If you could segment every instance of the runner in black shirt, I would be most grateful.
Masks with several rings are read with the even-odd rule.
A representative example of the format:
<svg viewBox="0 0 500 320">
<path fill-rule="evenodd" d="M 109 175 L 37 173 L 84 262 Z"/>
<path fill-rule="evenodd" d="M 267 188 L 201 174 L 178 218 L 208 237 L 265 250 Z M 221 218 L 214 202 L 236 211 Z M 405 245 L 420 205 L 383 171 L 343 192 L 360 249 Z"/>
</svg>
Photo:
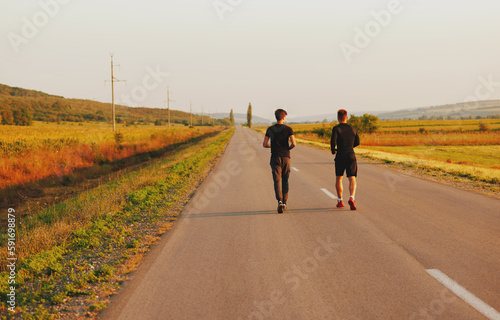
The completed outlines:
<svg viewBox="0 0 500 320">
<path fill-rule="evenodd" d="M 267 129 L 263 145 L 266 148 L 271 148 L 271 159 L 270 163 L 272 170 L 274 185 L 275 195 L 278 202 L 278 213 L 283 213 L 283 210 L 286 210 L 286 205 L 288 197 L 289 186 L 288 181 L 290 173 L 290 150 L 296 146 L 296 142 L 292 128 L 284 124 L 287 115 L 286 111 L 282 109 L 279 109 L 274 112 L 278 123 Z M 269 139 L 272 142 L 269 144 Z"/>
<path fill-rule="evenodd" d="M 345 171 L 349 181 L 350 198 L 348 202 L 351 210 L 356 210 L 355 200 L 357 169 L 357 163 L 354 148 L 360 144 L 359 137 L 355 129 L 346 123 L 347 119 L 347 111 L 342 109 L 338 111 L 338 118 L 339 124 L 332 129 L 331 146 L 332 154 L 336 154 L 335 160 L 336 182 L 336 188 L 338 196 L 338 200 L 337 207 L 340 208 L 345 206 L 343 202 L 342 195 L 343 191 L 342 180 Z"/>
</svg>

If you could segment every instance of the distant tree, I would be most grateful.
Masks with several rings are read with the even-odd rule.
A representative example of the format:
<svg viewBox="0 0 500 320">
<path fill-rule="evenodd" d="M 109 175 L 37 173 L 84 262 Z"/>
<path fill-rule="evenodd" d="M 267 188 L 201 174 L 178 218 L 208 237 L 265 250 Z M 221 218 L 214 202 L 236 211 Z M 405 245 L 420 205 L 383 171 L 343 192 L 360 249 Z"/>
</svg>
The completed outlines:
<svg viewBox="0 0 500 320">
<path fill-rule="evenodd" d="M 479 125 L 479 130 L 483 132 L 485 132 L 489 131 L 489 127 L 487 123 L 481 122 Z"/>
<path fill-rule="evenodd" d="M 161 126 L 163 123 L 161 120 L 157 119 L 156 121 L 155 119 L 154 125 L 157 126 Z"/>
<path fill-rule="evenodd" d="M 0 125 L 2 122 L 2 117 L 0 113 Z"/>
<path fill-rule="evenodd" d="M 373 115 L 365 114 L 362 117 L 352 116 L 348 119 L 347 123 L 354 127 L 356 129 L 358 133 L 362 134 L 363 133 L 373 133 L 377 131 L 379 126 L 379 118 Z"/>
<path fill-rule="evenodd" d="M 28 126 L 32 125 L 32 121 L 33 117 L 31 113 L 31 112 L 24 108 L 23 109 L 15 110 L 13 114 L 14 121 L 15 125 L 22 126 Z"/>
<path fill-rule="evenodd" d="M 7 125 L 13 125 L 14 123 L 14 118 L 12 110 L 5 110 L 1 112 L 2 120 L 2 124 Z"/>
<path fill-rule="evenodd" d="M 252 106 L 250 102 L 249 105 L 247 112 L 247 124 L 250 129 L 252 125 Z"/>
<path fill-rule="evenodd" d="M 234 116 L 233 112 L 233 109 L 231 109 L 229 119 L 230 119 L 230 123 L 233 127 L 235 124 Z"/>
<path fill-rule="evenodd" d="M 347 122 L 350 125 L 355 128 L 358 133 L 362 133 L 363 131 L 362 125 L 362 121 L 361 117 L 355 116 L 350 116 Z"/>
<path fill-rule="evenodd" d="M 215 125 L 220 126 L 229 126 L 231 125 L 230 118 L 226 117 L 227 118 L 220 119 L 216 119 L 215 121 Z"/>
</svg>

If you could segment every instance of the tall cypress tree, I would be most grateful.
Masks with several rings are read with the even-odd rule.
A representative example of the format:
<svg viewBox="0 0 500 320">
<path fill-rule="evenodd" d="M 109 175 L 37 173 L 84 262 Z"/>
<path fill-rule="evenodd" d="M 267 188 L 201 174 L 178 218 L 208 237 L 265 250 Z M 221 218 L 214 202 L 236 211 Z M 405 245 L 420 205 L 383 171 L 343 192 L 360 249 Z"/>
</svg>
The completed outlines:
<svg viewBox="0 0 500 320">
<path fill-rule="evenodd" d="M 230 114 L 230 122 L 233 127 L 235 124 L 234 116 L 233 111 L 233 109 L 231 109 Z"/>
<path fill-rule="evenodd" d="M 249 128 L 251 128 L 252 124 L 252 106 L 250 102 L 249 105 L 247 113 L 247 123 Z"/>
</svg>

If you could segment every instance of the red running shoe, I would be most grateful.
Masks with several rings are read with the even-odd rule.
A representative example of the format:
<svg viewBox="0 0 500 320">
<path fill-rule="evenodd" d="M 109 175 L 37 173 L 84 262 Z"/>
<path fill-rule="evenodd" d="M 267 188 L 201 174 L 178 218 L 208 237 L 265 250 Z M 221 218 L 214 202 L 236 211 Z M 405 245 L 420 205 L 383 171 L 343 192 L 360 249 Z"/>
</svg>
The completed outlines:
<svg viewBox="0 0 500 320">
<path fill-rule="evenodd" d="M 350 198 L 348 202 L 348 203 L 350 206 L 350 210 L 356 210 L 357 208 L 355 204 L 355 200 L 351 198 Z"/>
<path fill-rule="evenodd" d="M 341 208 L 345 207 L 345 206 L 342 200 L 340 201 L 338 201 L 337 204 L 337 208 Z"/>
</svg>

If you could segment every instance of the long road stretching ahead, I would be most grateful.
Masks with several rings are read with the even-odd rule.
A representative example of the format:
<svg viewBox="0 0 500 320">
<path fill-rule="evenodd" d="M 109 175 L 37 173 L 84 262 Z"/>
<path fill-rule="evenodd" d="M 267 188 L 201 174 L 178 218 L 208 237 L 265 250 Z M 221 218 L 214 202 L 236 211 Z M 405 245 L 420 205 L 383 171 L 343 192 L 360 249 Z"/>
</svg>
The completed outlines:
<svg viewBox="0 0 500 320">
<path fill-rule="evenodd" d="M 359 163 L 357 211 L 335 208 L 336 203 L 333 158 L 331 154 L 302 146 L 292 150 L 289 208 L 284 214 L 277 214 L 269 158 L 269 150 L 262 148 L 263 136 L 251 130 L 238 127 L 221 159 L 190 201 L 174 227 L 152 251 L 103 314 L 102 319 L 452 319 L 499 319 L 500 301 L 500 200 L 394 172 L 373 164 Z M 472 302 L 456 291 L 457 287 L 476 299 Z M 348 197 L 346 185 L 344 198 Z"/>
</svg>

